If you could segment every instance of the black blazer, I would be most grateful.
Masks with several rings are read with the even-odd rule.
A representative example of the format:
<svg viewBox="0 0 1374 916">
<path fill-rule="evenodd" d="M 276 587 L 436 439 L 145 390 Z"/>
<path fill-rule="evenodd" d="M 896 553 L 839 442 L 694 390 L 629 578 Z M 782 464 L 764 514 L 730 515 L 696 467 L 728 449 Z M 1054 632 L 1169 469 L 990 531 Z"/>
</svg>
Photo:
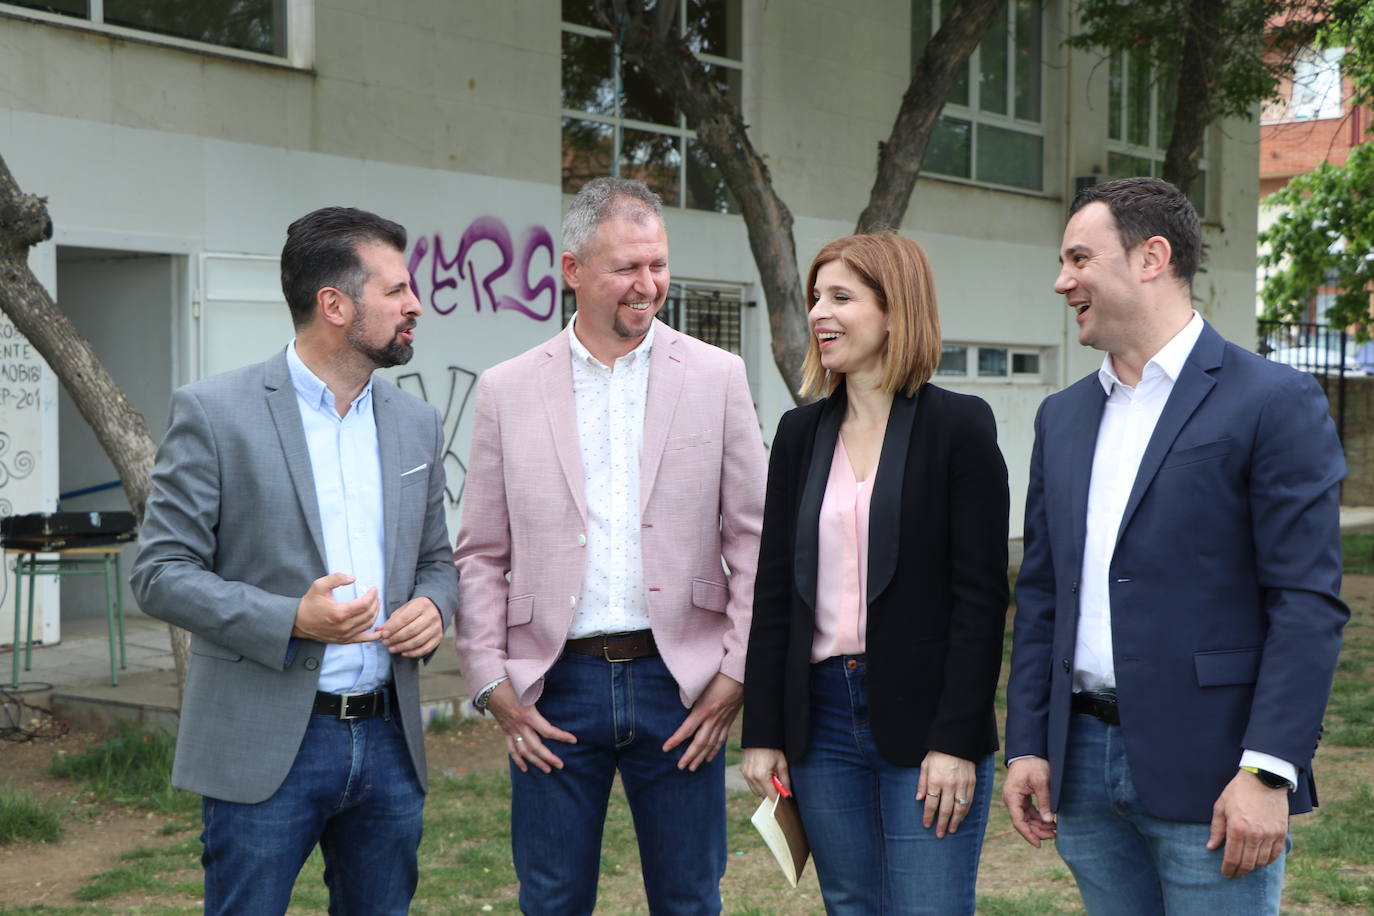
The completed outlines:
<svg viewBox="0 0 1374 916">
<path fill-rule="evenodd" d="M 916 767 L 931 749 L 967 759 L 977 759 L 998 748 L 994 706 L 1008 600 L 1007 549 L 1009 498 L 1006 466 L 996 442 L 996 423 L 985 401 L 925 384 L 910 398 L 897 394 L 891 408 L 871 499 L 866 646 L 871 725 L 877 748 L 890 763 Z M 820 508 L 847 399 L 843 383 L 828 399 L 788 411 L 781 419 L 772 447 L 744 689 L 743 746 L 783 749 L 789 759 L 801 759 L 808 745 L 810 657 L 813 635 Z"/>
</svg>

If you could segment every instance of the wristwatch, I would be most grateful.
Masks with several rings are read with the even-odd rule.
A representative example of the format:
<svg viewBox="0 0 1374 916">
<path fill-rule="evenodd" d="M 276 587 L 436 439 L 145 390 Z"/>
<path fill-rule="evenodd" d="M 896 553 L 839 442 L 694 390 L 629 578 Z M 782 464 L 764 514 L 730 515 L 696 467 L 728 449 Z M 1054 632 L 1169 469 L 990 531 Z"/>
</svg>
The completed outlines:
<svg viewBox="0 0 1374 916">
<path fill-rule="evenodd" d="M 472 702 L 473 707 L 479 712 L 485 715 L 487 711 L 491 696 L 497 687 L 508 679 L 504 677 L 488 685 L 478 693 Z"/>
<path fill-rule="evenodd" d="M 1286 778 L 1273 772 L 1250 766 L 1242 766 L 1241 769 L 1256 776 L 1262 784 L 1271 789 L 1283 789 L 1290 790 L 1294 787 Z"/>
</svg>

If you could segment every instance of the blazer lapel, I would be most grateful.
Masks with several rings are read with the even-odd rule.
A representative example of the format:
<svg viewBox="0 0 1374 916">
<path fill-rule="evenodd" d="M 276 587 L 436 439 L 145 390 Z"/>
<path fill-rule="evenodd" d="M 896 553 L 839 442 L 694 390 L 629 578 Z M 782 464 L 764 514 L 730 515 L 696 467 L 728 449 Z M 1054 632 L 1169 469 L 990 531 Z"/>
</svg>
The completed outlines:
<svg viewBox="0 0 1374 916">
<path fill-rule="evenodd" d="M 814 612 L 816 602 L 817 567 L 819 560 L 818 532 L 820 511 L 829 476 L 840 428 L 847 405 L 845 387 L 842 383 L 823 405 L 819 417 L 797 514 L 793 567 L 795 584 L 799 594 Z"/>
<path fill-rule="evenodd" d="M 390 533 L 399 530 L 400 481 L 400 431 L 390 390 L 374 378 L 371 398 L 379 447 L 383 506 L 384 532 Z M 386 555 L 387 583 L 401 581 L 398 571 L 392 569 L 392 562 L 395 557 L 395 538 L 389 535 L 384 538 L 386 545 Z"/>
<path fill-rule="evenodd" d="M 898 561 L 903 489 L 910 445 L 917 414 L 918 400 L 924 387 L 911 397 L 894 395 L 885 431 L 870 502 L 868 558 L 867 601 L 869 607 L 891 582 Z"/>
<path fill-rule="evenodd" d="M 1067 463 L 1045 459 L 1042 472 L 1046 475 L 1067 473 L 1069 477 L 1070 504 L 1069 509 L 1074 535 L 1073 545 L 1077 553 L 1074 559 L 1074 569 L 1080 569 L 1086 536 L 1087 504 L 1098 433 L 1107 398 L 1106 394 L 1094 372 L 1084 390 L 1081 402 L 1070 409 L 1074 420 Z M 1051 447 L 1047 446 L 1045 455 L 1053 454 Z M 1045 511 L 1056 511 L 1050 504 Z"/>
<path fill-rule="evenodd" d="M 576 404 L 571 373 L 571 352 L 566 335 L 571 330 L 566 330 L 549 341 L 546 350 L 547 358 L 538 368 L 540 390 L 545 411 L 550 427 L 556 453 L 572 496 L 585 526 L 587 515 L 584 487 L 584 474 L 580 458 L 580 446 L 577 429 Z"/>
<path fill-rule="evenodd" d="M 322 527 L 310 456 L 294 386 L 291 382 L 284 351 L 266 364 L 264 383 L 267 390 L 267 402 L 281 445 L 286 466 L 290 475 L 298 503 L 305 518 L 323 568 L 326 556 L 322 534 Z"/>
<path fill-rule="evenodd" d="M 1176 381 L 1145 450 L 1117 534 L 1117 544 L 1178 434 L 1216 383 L 1210 372 L 1220 367 L 1225 341 L 1208 325 L 1204 324 L 1203 331 L 1183 367 Z"/>
<path fill-rule="evenodd" d="M 655 325 L 655 339 L 651 348 L 649 381 L 646 398 L 640 469 L 640 512 L 644 512 L 653 489 L 668 435 L 684 383 L 685 367 L 685 354 L 678 332 L 660 323 Z"/>
</svg>

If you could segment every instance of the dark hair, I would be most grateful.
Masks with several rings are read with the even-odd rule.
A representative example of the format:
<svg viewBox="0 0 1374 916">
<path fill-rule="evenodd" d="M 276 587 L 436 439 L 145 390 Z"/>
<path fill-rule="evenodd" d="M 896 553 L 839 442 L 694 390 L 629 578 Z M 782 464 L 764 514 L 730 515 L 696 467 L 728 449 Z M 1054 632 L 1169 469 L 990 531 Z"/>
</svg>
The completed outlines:
<svg viewBox="0 0 1374 916">
<path fill-rule="evenodd" d="M 1194 207 L 1185 194 L 1169 182 L 1151 177 L 1133 177 L 1112 180 L 1089 186 L 1079 191 L 1070 210 L 1070 217 L 1089 204 L 1100 201 L 1106 203 L 1116 223 L 1123 248 L 1129 251 L 1151 237 L 1160 236 L 1168 241 L 1172 249 L 1171 266 L 1176 277 L 1190 286 L 1202 260 L 1204 249 L 1199 218 Z"/>
<path fill-rule="evenodd" d="M 406 230 L 401 225 L 364 210 L 344 207 L 326 207 L 311 212 L 293 222 L 288 228 L 286 241 L 281 253 L 281 284 L 296 329 L 304 327 L 313 319 L 317 292 L 324 287 L 335 287 L 355 300 L 360 298 L 369 274 L 358 256 L 357 247 L 363 244 L 379 242 L 404 253 L 407 240 Z"/>
</svg>

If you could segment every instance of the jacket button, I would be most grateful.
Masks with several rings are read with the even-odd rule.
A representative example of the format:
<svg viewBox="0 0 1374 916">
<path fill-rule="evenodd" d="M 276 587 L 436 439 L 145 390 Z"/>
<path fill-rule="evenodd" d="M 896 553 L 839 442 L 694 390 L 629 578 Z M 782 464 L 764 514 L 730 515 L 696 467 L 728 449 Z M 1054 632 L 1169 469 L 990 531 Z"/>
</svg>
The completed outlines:
<svg viewBox="0 0 1374 916">
<path fill-rule="evenodd" d="M 319 662 L 317 658 L 313 657 L 307 657 L 304 661 L 304 666 L 306 670 L 313 671 L 319 667 Z"/>
<path fill-rule="evenodd" d="M 1078 587 L 1078 583 L 1075 579 L 1071 586 L 1071 593 L 1076 594 Z"/>
<path fill-rule="evenodd" d="M 1071 665 L 1069 660 L 1066 658 L 1062 660 L 1063 670 L 1067 673 L 1071 673 Z"/>
<path fill-rule="evenodd" d="M 580 533 L 577 538 L 578 546 L 581 547 L 585 547 L 587 540 L 585 534 Z"/>
</svg>

